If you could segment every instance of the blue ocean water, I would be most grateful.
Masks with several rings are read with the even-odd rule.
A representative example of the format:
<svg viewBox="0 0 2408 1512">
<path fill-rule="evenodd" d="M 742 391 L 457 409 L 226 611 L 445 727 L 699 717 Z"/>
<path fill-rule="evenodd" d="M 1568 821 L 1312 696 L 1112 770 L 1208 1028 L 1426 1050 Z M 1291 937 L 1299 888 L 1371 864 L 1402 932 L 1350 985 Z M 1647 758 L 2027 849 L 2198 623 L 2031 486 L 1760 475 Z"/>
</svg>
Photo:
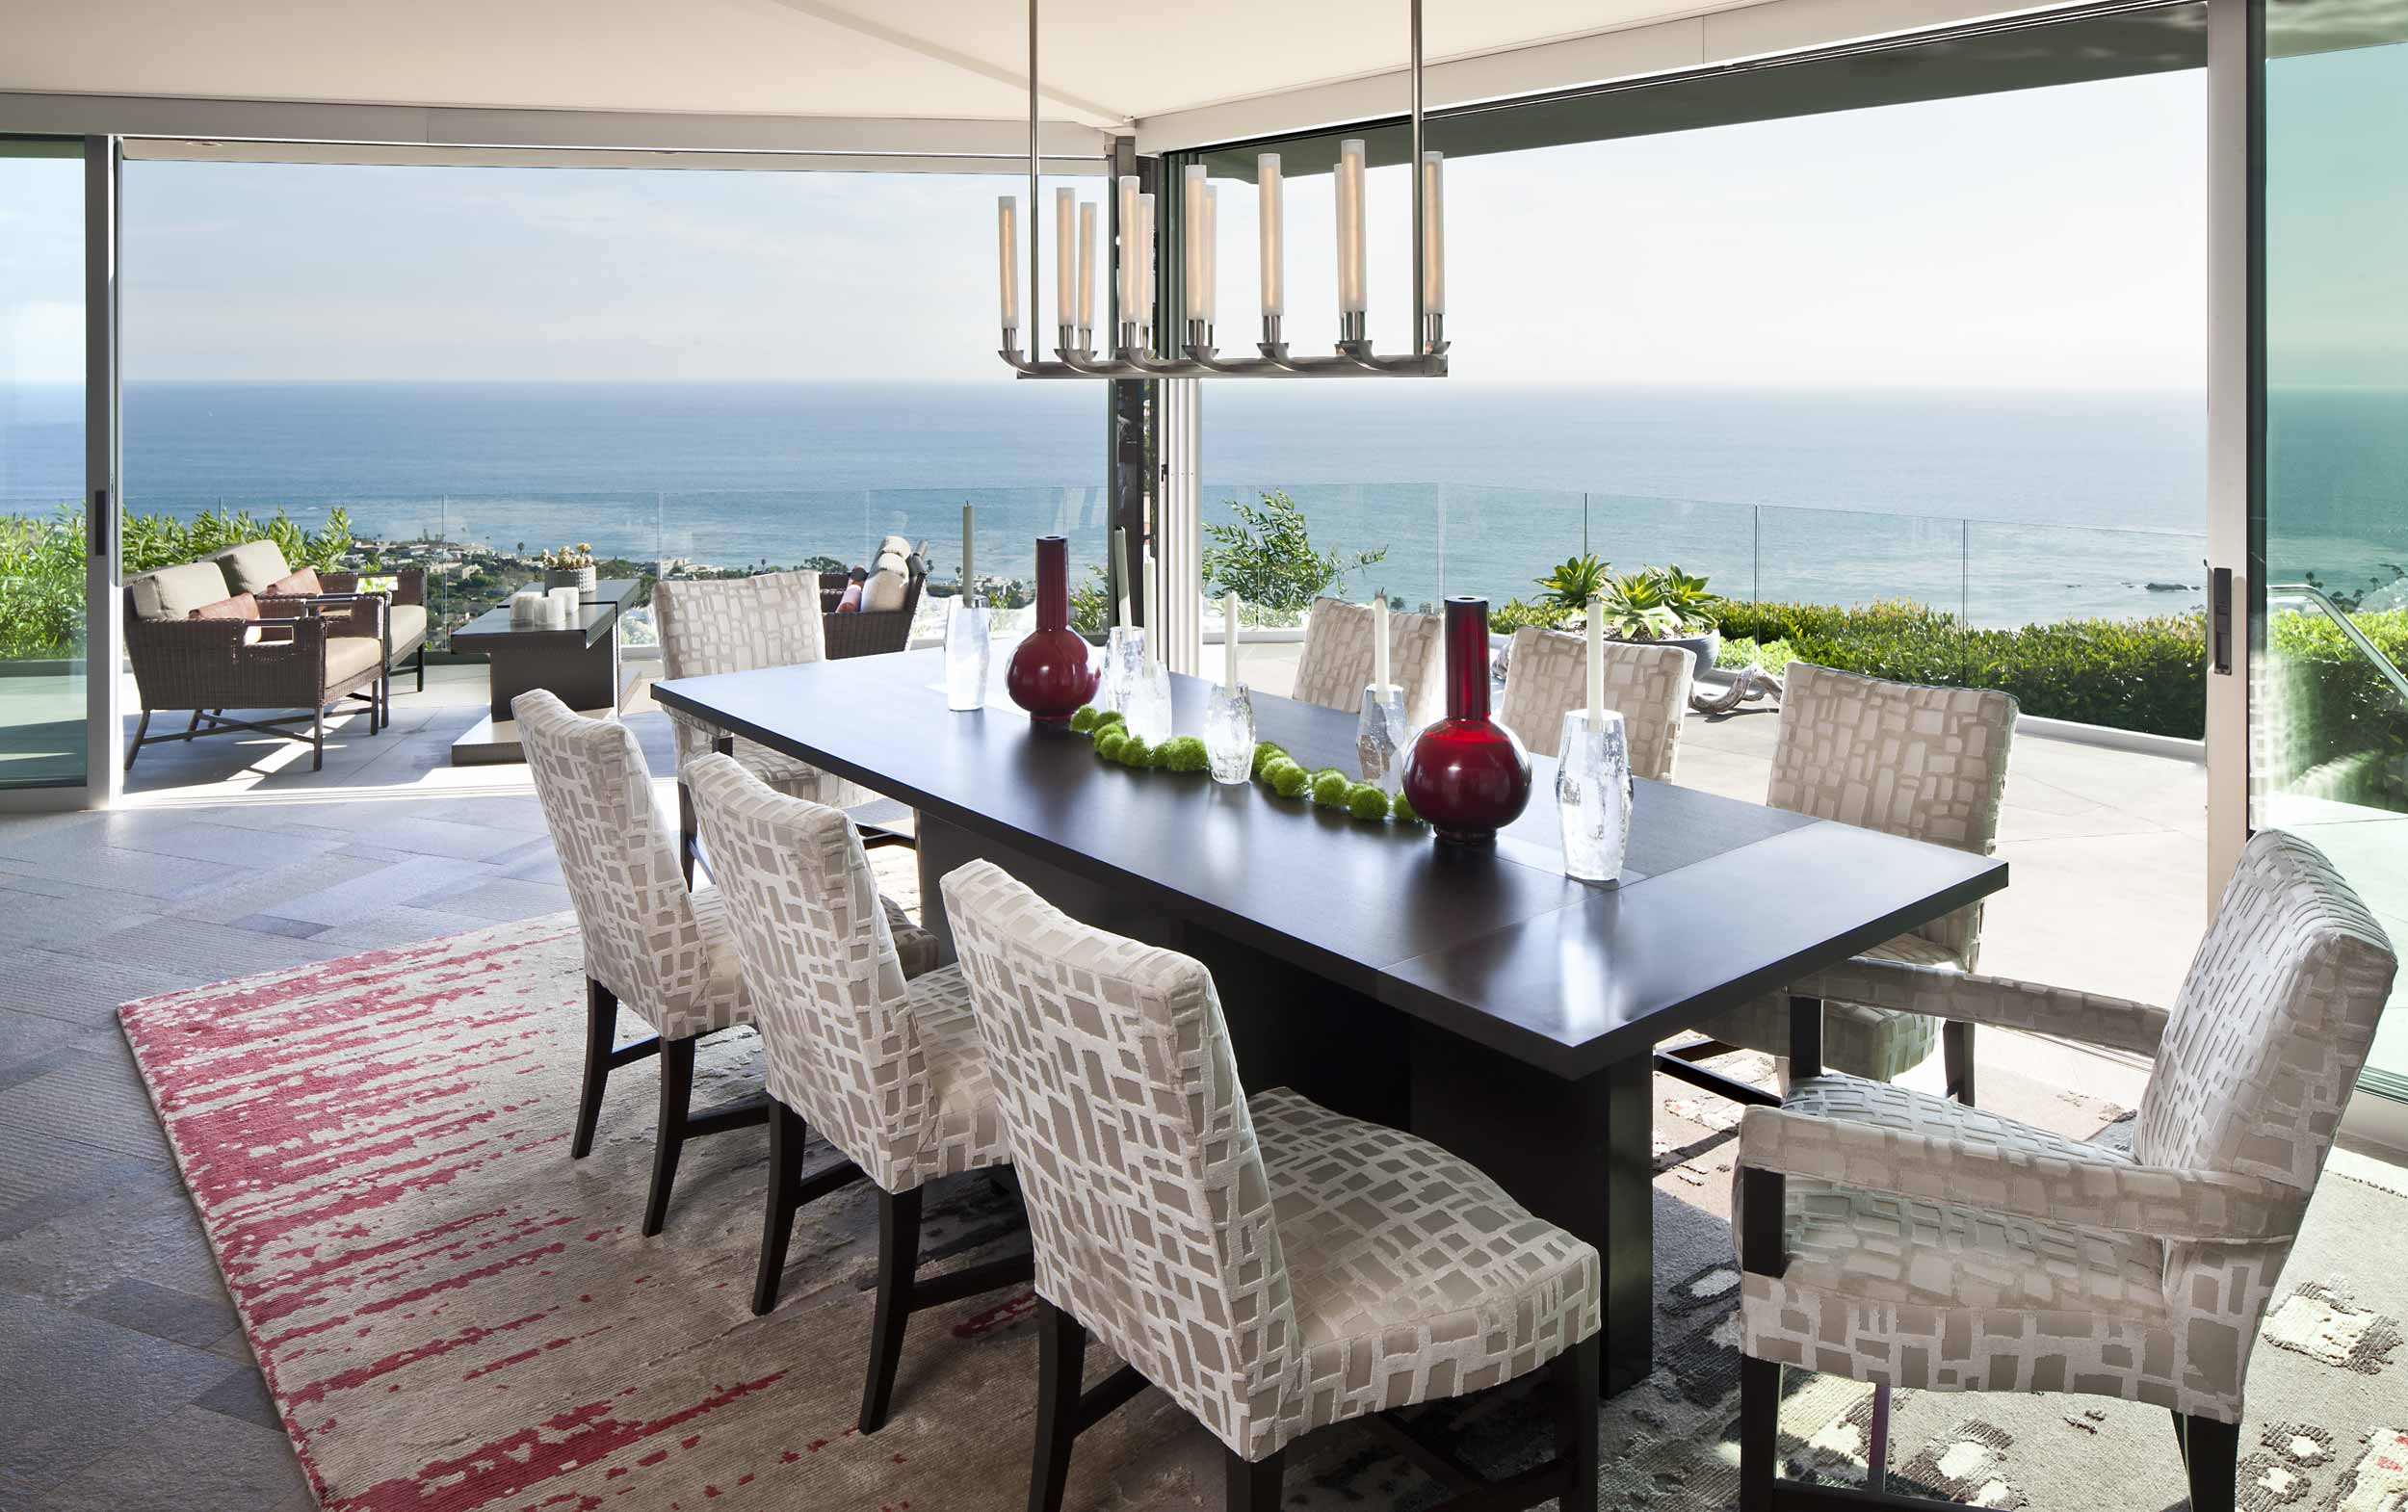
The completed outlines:
<svg viewBox="0 0 2408 1512">
<path fill-rule="evenodd" d="M 1836 600 L 1915 596 L 1990 622 L 2186 610 L 2200 600 L 2206 415 L 2198 394 L 1557 387 L 1370 382 L 1205 386 L 1207 520 L 1226 518 L 1225 499 L 1281 486 L 1305 503 L 1317 547 L 1387 555 L 1347 582 L 1351 593 L 1383 587 L 1410 602 L 1460 591 L 1512 597 L 1551 562 L 1586 548 L 1624 565 L 1677 560 L 1736 596 Z M 308 521 L 342 504 L 361 535 L 534 547 L 572 538 L 616 554 L 734 564 L 824 554 L 857 560 L 888 531 L 930 538 L 940 573 L 955 558 L 960 504 L 980 505 L 982 572 L 1024 572 L 1034 534 L 1062 529 L 1090 562 L 1103 549 L 1103 393 L 1097 385 L 998 382 L 927 385 L 130 383 L 124 395 L 128 507 L 188 514 L 214 505 L 287 509 Z M 2293 456 L 2351 455 L 2316 439 L 2387 430 L 2392 452 L 2357 476 L 2328 481 L 2332 518 L 2302 534 L 2329 543 L 2327 573 L 2355 571 L 2369 534 L 2359 514 L 2392 508 L 2401 395 L 2307 391 L 2277 400 L 2275 444 L 2300 437 Z M 36 508 L 81 493 L 80 424 L 72 392 L 19 389 L 0 402 L 0 502 Z"/>
</svg>

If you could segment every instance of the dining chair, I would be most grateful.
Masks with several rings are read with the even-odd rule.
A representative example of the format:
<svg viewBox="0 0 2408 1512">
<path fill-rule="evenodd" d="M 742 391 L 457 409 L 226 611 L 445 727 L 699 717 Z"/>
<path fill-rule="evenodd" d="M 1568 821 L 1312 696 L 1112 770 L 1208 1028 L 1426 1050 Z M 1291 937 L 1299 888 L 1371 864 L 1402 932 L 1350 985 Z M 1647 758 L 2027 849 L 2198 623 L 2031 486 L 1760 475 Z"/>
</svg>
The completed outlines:
<svg viewBox="0 0 2408 1512">
<path fill-rule="evenodd" d="M 866 1177 L 878 1190 L 877 1292 L 859 1432 L 875 1433 L 886 1420 L 909 1315 L 1031 1278 L 1027 1253 L 921 1280 L 916 1277 L 925 1188 L 941 1178 L 1008 1165 L 1004 1131 L 961 972 L 953 965 L 907 975 L 896 948 L 890 904 L 878 893 L 859 833 L 844 811 L 778 793 L 726 755 L 713 753 L 688 769 L 702 832 L 713 855 L 765 1052 L 772 1153 L 752 1311 L 763 1316 L 774 1307 L 795 1215 L 808 1202 Z M 806 1180 L 802 1172 L 803 1143 L 814 1127 L 846 1160 Z"/>
<path fill-rule="evenodd" d="M 1623 716 L 1633 775 L 1665 781 L 1671 780 L 1696 660 L 1685 647 L 1606 640 L 1601 647 L 1606 707 Z M 1499 721 L 1515 731 L 1531 753 L 1558 755 L 1563 715 L 1585 706 L 1586 637 L 1534 627 L 1517 629 L 1510 641 L 1506 680 L 1499 709 Z"/>
<path fill-rule="evenodd" d="M 1556 1387 L 1557 1457 L 1501 1482 L 1481 1482 L 1417 1442 L 1410 1452 L 1463 1494 L 1447 1505 L 1520 1508 L 1561 1496 L 1564 1507 L 1597 1506 L 1600 1267 L 1595 1249 L 1525 1211 L 1479 1170 L 1413 1135 L 1338 1115 L 1285 1088 L 1245 1094 L 1212 977 L 1198 961 L 1077 923 L 989 862 L 973 861 L 943 877 L 942 891 L 1030 1216 L 1034 1248 L 1040 1365 L 1031 1512 L 1059 1512 L 1074 1437 L 1149 1384 L 1161 1387 L 1221 1443 L 1228 1505 L 1237 1512 L 1276 1508 L 1287 1448 L 1312 1430 L 1358 1418 L 1400 1433 L 1381 1414 L 1414 1403 L 1466 1395 L 1547 1369 Z M 1093 1389 L 1080 1390 L 1089 1332 L 1127 1364 Z"/>
<path fill-rule="evenodd" d="M 1771 807 L 1989 855 L 1994 847 L 2017 713 L 2016 700 L 2001 691 L 1933 687 L 1882 680 L 1796 661 L 1788 671 L 1767 802 Z M 1823 1003 L 1822 1063 L 1852 1075 L 1887 1082 L 1930 1056 L 1935 1037 L 1942 1040 L 1947 1084 L 1966 1104 L 1975 1101 L 1974 1025 L 1959 1020 L 1945 1027 L 1910 1003 L 1864 1004 L 1841 996 Z M 1759 1105 L 1778 1102 L 1776 1096 L 1694 1064 L 1695 1057 L 1735 1047 L 1781 1056 L 1790 1047 L 1789 993 L 1776 991 L 1699 1023 L 1706 1039 L 1657 1056 L 1659 1069 L 1720 1094 Z M 1867 954 L 1901 964 L 1972 972 L 1977 959 L 1983 905 L 1977 901 L 1876 946 Z"/>
<path fill-rule="evenodd" d="M 1358 714 L 1374 670 L 1373 633 L 1374 612 L 1369 607 L 1322 596 L 1310 606 L 1292 695 L 1298 700 L 1350 714 Z M 1393 613 L 1389 615 L 1390 671 L 1394 684 L 1402 690 L 1409 725 L 1417 729 L 1440 717 L 1444 709 L 1444 655 L 1441 617 L 1433 614 Z"/>
<path fill-rule="evenodd" d="M 1795 1507 L 1947 1505 L 1777 1480 L 1777 1417 L 1783 1366 L 1922 1391 L 2080 1393 L 2169 1408 L 2184 1449 L 2193 1512 L 2234 1512 L 2245 1379 L 2253 1346 L 2395 977 L 2394 949 L 2358 897 L 2312 844 L 2270 829 L 2249 841 L 2172 1009 L 1885 959 L 1858 959 L 1812 978 L 1809 988 L 1842 999 L 2093 1043 L 2156 1060 L 2126 1153 L 2101 1141 L 2079 1142 L 1943 1098 L 1806 1066 L 1778 1108 L 1751 1108 L 1741 1116 L 1735 1181 L 1735 1238 L 1741 1260 L 1741 1507 L 1748 1512 Z M 1811 1004 L 1798 1046 L 1811 1051 Z"/>
<path fill-rule="evenodd" d="M 807 571 L 757 574 L 745 578 L 695 580 L 662 579 L 653 589 L 652 607 L 661 644 L 663 679 L 740 672 L 826 660 L 820 573 Z M 733 737 L 674 709 L 668 710 L 677 750 L 681 873 L 691 882 L 696 859 L 696 827 L 687 769 L 724 744 L 738 762 L 779 792 L 841 808 L 869 802 L 876 796 L 841 778 L 744 737 Z M 876 844 L 907 844 L 908 836 L 879 830 Z"/>
<path fill-rule="evenodd" d="M 661 1062 L 653 1168 L 641 1234 L 660 1233 L 683 1146 L 687 1139 L 761 1124 L 768 1110 L 757 1099 L 697 1114 L 690 1109 L 697 1042 L 707 1034 L 749 1022 L 752 1016 L 720 892 L 689 890 L 653 797 L 650 775 L 635 734 L 614 717 L 591 718 L 568 709 L 555 694 L 538 689 L 518 695 L 511 704 L 528 767 L 562 866 L 582 936 L 588 1004 L 584 1079 L 570 1156 L 583 1160 L 591 1150 L 607 1080 L 616 1068 L 656 1055 Z M 652 1036 L 614 1048 L 619 1007 L 628 1007 L 653 1030 Z"/>
</svg>

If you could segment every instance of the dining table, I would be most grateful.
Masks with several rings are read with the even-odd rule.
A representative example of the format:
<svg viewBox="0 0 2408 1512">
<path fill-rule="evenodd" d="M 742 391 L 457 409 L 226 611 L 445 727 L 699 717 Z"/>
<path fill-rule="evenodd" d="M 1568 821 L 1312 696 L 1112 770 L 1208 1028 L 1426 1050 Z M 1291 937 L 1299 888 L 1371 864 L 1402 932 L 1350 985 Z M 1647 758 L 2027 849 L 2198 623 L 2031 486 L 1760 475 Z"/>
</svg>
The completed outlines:
<svg viewBox="0 0 2408 1512">
<path fill-rule="evenodd" d="M 915 809 L 923 922 L 953 959 L 938 878 L 974 858 L 994 861 L 1073 918 L 1196 957 L 1212 972 L 1243 1081 L 1252 1091 L 1287 1086 L 1342 1113 L 1410 1130 L 1482 1169 L 1527 1209 L 1595 1245 L 1602 1261 L 1604 1389 L 1610 1394 L 1647 1376 L 1654 1361 L 1654 1049 L 1705 1020 L 1986 897 L 2006 885 L 2004 861 L 1666 783 L 1636 780 L 1626 863 L 1614 883 L 1585 883 L 1564 875 L 1552 759 L 1532 755 L 1530 805 L 1488 845 L 1447 843 L 1410 822 L 1368 822 L 1249 784 L 1105 763 L 1086 736 L 1028 717 L 995 688 L 982 711 L 948 711 L 942 651 L 927 650 L 655 682 L 651 694 L 667 708 L 842 777 Z M 1359 769 L 1356 715 L 1255 691 L 1257 733 L 1310 769 Z M 1201 733 L 1212 684 L 1173 673 L 1174 729 Z"/>
</svg>

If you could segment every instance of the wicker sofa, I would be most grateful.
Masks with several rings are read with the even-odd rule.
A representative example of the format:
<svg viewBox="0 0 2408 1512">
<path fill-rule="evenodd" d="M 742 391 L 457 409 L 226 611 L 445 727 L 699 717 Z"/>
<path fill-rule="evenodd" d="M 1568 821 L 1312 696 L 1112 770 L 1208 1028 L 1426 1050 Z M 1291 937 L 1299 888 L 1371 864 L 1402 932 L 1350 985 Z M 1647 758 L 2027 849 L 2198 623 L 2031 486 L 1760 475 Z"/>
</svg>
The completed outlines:
<svg viewBox="0 0 2408 1512">
<path fill-rule="evenodd" d="M 903 607 L 895 610 L 839 614 L 835 612 L 850 580 L 844 571 L 820 573 L 820 594 L 824 629 L 825 655 L 829 660 L 902 651 L 907 646 L 911 625 L 925 581 L 925 571 L 913 571 L 909 576 Z"/>
<path fill-rule="evenodd" d="M 321 592 L 313 595 L 270 592 L 292 575 L 273 541 L 252 541 L 206 560 L 135 575 L 122 585 L 126 646 L 143 708 L 125 761 L 129 770 L 144 745 L 249 730 L 309 741 L 315 770 L 323 767 L 326 712 L 353 698 L 369 704 L 371 735 L 388 723 L 391 671 L 414 652 L 422 689 L 426 616 L 422 569 L 384 574 L 393 581 L 363 592 L 359 573 L 319 573 Z M 256 617 L 195 617 L 195 613 L 248 592 L 257 601 Z M 154 713 L 187 711 L 193 716 L 185 730 L 154 736 L 147 729 Z M 259 719 L 229 717 L 228 711 L 302 711 Z"/>
</svg>

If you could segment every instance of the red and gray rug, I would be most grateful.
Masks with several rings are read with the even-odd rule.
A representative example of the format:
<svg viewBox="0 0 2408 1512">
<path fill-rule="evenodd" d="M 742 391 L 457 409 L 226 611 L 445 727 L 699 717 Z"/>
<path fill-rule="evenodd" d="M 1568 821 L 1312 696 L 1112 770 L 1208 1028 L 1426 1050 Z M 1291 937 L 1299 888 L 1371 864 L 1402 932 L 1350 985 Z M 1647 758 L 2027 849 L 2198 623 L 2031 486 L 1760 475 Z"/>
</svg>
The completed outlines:
<svg viewBox="0 0 2408 1512">
<path fill-rule="evenodd" d="M 645 1063 L 615 1077 L 593 1156 L 568 1160 L 584 1023 L 574 922 L 565 915 L 145 1001 L 121 1011 L 125 1029 L 284 1424 L 327 1512 L 452 1512 L 510 1508 L 1002 1509 L 1024 1504 L 1035 1367 L 1025 1291 L 974 1300 L 913 1319 L 892 1423 L 870 1440 L 851 1433 L 869 1318 L 876 1209 L 858 1187 L 799 1218 L 780 1308 L 764 1319 L 748 1312 L 766 1148 L 749 1131 L 689 1144 L 665 1235 L 637 1234 L 651 1146 L 654 1071 Z M 2408 1282 L 2385 1258 L 2408 1249 L 2408 1198 L 2336 1177 L 2327 1181 L 2254 1369 L 2247 1506 L 2408 1512 L 2408 1400 L 2400 1331 Z M 1727 1110 L 1661 1082 L 1658 1359 L 1653 1379 L 1606 1405 L 1606 1506 L 1699 1509 L 1734 1499 Z M 2082 1398 L 1980 1398 L 1924 1394 L 1899 1397 L 1893 1483 L 2002 1506 L 2153 1508 L 2178 1505 L 2179 1469 L 2162 1414 Z M 1069 1501 L 1081 1507 L 1217 1506 L 1216 1447 L 1157 1394 L 1147 1394 L 1080 1441 Z M 1320 1435 L 1291 1477 L 1291 1507 L 1413 1506 L 1436 1499 L 1434 1487 L 1359 1433 Z M 1862 1476 L 1864 1393 L 1844 1383 L 1796 1381 L 1784 1423 L 1794 1468 L 1843 1481 Z M 1014 1201 L 976 1177 L 935 1194 L 923 1252 L 941 1266 L 1023 1244 Z M 1435 1416 L 1464 1458 L 1505 1472 L 1547 1451 L 1544 1413 L 1507 1393 Z M 1985 1068 L 1985 1092 L 2020 1115 L 2087 1134 L 2116 1110 Z M 758 1087 L 757 1041 L 740 1032 L 702 1050 L 698 1106 Z"/>
</svg>

